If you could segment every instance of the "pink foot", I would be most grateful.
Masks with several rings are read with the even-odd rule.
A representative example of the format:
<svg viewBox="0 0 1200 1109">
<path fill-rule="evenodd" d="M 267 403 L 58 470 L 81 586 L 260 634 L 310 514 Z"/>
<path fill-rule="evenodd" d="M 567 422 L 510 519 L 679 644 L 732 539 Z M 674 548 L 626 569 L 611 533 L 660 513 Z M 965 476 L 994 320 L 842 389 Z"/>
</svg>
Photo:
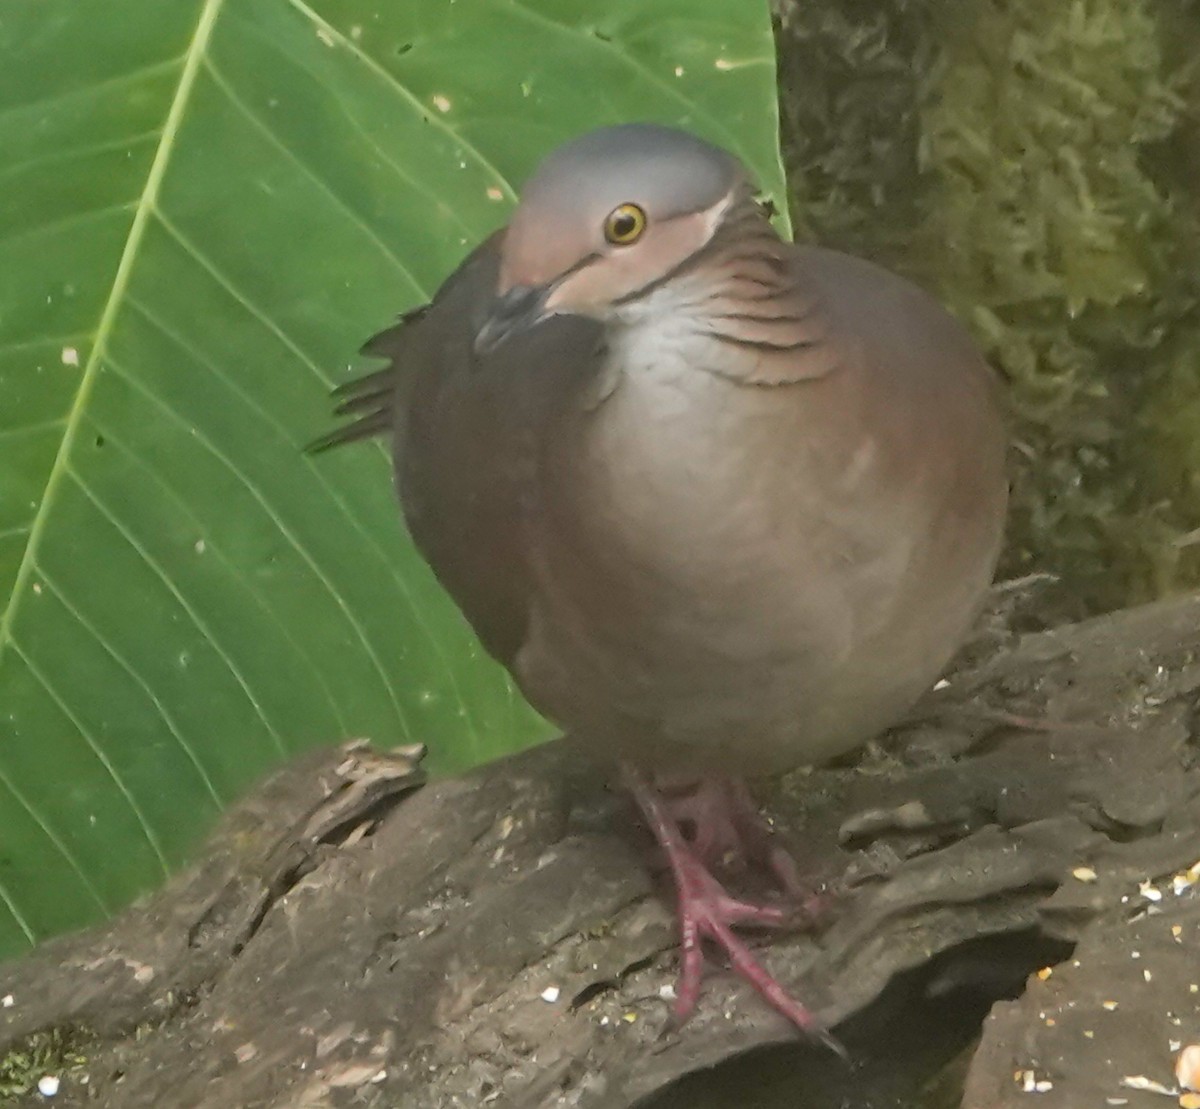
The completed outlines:
<svg viewBox="0 0 1200 1109">
<path fill-rule="evenodd" d="M 725 951 L 734 970 L 758 991 L 777 1011 L 803 1031 L 824 1041 L 841 1055 L 845 1052 L 823 1028 L 813 1014 L 788 994 L 781 984 L 759 963 L 747 946 L 732 932 L 732 925 L 780 926 L 788 921 L 789 913 L 776 906 L 754 904 L 731 897 L 709 871 L 697 848 L 687 843 L 666 803 L 635 769 L 625 767 L 625 780 L 670 863 L 678 895 L 678 913 L 681 931 L 681 970 L 675 1006 L 676 1017 L 682 1021 L 693 1011 L 700 994 L 703 966 L 703 939 L 708 938 Z M 715 840 L 701 834 L 696 824 L 696 841 L 707 846 L 724 839 L 724 831 L 717 831 Z"/>
</svg>

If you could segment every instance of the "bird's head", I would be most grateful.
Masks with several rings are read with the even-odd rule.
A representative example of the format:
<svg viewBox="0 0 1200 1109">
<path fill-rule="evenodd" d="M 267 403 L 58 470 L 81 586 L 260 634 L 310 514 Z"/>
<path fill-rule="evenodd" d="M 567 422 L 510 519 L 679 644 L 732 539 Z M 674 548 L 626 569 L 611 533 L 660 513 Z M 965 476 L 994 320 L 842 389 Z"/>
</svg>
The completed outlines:
<svg viewBox="0 0 1200 1109">
<path fill-rule="evenodd" d="M 541 164 L 523 190 L 518 205 L 502 237 L 496 301 L 476 340 L 477 349 L 486 350 L 551 316 L 569 314 L 605 320 L 687 266 L 711 242 L 723 224 L 753 205 L 754 191 L 743 165 L 732 155 L 686 132 L 649 124 L 629 124 L 595 130 L 555 150 Z"/>
</svg>

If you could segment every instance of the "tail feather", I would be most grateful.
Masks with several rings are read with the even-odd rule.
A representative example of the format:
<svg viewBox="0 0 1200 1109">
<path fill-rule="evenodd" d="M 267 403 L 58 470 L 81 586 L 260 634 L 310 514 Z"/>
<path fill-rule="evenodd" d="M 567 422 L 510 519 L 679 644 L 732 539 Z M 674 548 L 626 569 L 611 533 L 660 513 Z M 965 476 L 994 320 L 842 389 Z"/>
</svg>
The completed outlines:
<svg viewBox="0 0 1200 1109">
<path fill-rule="evenodd" d="M 386 434 L 390 430 L 392 423 L 392 413 L 389 407 L 371 413 L 314 440 L 305 446 L 305 452 L 311 454 L 321 453 L 332 448 Z"/>
<path fill-rule="evenodd" d="M 397 405 L 401 374 L 397 342 L 406 327 L 425 313 L 425 305 L 402 315 L 396 324 L 369 339 L 361 349 L 364 354 L 389 358 L 389 365 L 338 386 L 331 392 L 336 404 L 335 415 L 354 417 L 350 422 L 319 437 L 304 448 L 307 453 L 320 453 L 332 448 L 386 434 L 393 429 L 393 418 Z"/>
</svg>

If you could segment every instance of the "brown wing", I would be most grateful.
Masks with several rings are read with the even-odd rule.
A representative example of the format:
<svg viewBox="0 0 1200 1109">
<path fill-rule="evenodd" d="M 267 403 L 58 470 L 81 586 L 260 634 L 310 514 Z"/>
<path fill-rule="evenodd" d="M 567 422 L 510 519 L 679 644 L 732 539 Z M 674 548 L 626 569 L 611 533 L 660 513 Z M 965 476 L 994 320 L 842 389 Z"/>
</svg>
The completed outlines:
<svg viewBox="0 0 1200 1109">
<path fill-rule="evenodd" d="M 494 300 L 498 259 L 495 235 L 474 252 L 440 289 L 431 302 L 367 342 L 363 350 L 389 359 L 388 366 L 340 389 L 338 411 L 356 419 L 315 444 L 320 449 L 391 432 L 397 485 L 409 533 L 443 585 L 458 604 L 489 653 L 508 666 L 526 638 L 532 585 L 526 522 L 537 501 L 536 480 L 542 421 L 587 377 L 595 363 L 596 324 L 558 318 L 510 339 L 483 358 L 474 352 L 474 339 Z"/>
</svg>

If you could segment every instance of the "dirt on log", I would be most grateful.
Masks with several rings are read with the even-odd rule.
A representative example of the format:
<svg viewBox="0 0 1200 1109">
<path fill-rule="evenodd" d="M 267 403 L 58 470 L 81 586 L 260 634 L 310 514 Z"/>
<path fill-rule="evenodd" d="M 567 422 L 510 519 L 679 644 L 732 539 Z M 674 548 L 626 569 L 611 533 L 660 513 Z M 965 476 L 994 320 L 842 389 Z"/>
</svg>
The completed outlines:
<svg viewBox="0 0 1200 1109">
<path fill-rule="evenodd" d="M 1036 1104 L 1043 1109 L 1174 1104 L 1145 1086 L 1173 1089 L 1175 1053 L 1200 1035 L 1200 890 L 1194 865 L 1200 857 L 1200 595 L 1018 638 L 996 630 L 906 724 L 848 764 L 794 774 L 764 797 L 766 809 L 803 868 L 832 890 L 829 919 L 818 930 L 763 937 L 762 960 L 846 1042 L 851 1065 L 807 1043 L 723 968 L 711 967 L 698 1013 L 678 1028 L 669 1014 L 676 963 L 670 903 L 626 802 L 566 739 L 455 780 L 424 782 L 416 750 L 379 753 L 360 743 L 313 754 L 274 776 L 228 814 L 199 864 L 107 926 L 51 942 L 0 969 L 2 1052 L 49 1028 L 79 1036 L 86 1062 L 64 1075 L 54 1105 L 215 1108 L 362 1106 L 641 1109 L 751 1104 L 721 1089 L 748 1083 L 764 1107 L 773 1082 L 809 1107 L 955 1104 L 980 1109 Z"/>
</svg>

